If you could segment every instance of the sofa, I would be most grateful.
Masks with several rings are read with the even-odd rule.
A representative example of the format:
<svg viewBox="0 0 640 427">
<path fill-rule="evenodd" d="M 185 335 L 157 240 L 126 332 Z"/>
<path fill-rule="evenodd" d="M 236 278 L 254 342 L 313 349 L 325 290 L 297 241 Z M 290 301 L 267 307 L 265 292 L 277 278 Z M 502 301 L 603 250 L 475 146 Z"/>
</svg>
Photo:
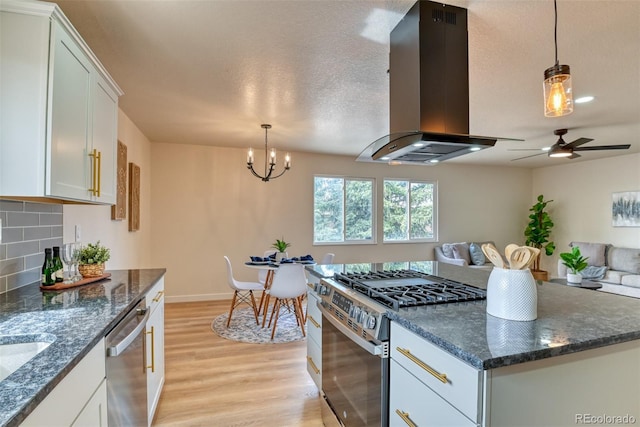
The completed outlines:
<svg viewBox="0 0 640 427">
<path fill-rule="evenodd" d="M 493 265 L 485 256 L 481 249 L 481 245 L 487 243 L 496 244 L 491 241 L 483 241 L 481 242 L 471 242 L 445 243 L 440 246 L 434 247 L 435 257 L 435 261 L 461 266 L 467 266 L 473 268 L 492 270 Z"/>
<path fill-rule="evenodd" d="M 600 282 L 606 284 L 640 288 L 640 249 L 636 248 L 623 248 L 614 246 L 610 244 L 585 242 L 570 242 L 569 247 L 578 246 L 582 255 L 589 258 L 587 260 L 588 267 L 581 273 L 584 279 Z M 566 277 L 567 268 L 559 259 L 558 266 L 558 273 L 559 277 Z"/>
</svg>

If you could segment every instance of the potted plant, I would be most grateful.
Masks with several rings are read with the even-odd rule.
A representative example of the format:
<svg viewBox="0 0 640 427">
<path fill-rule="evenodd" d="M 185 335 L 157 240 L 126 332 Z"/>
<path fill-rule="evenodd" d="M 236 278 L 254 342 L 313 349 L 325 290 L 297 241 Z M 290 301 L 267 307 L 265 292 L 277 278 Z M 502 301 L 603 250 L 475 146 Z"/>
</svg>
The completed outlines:
<svg viewBox="0 0 640 427">
<path fill-rule="evenodd" d="M 586 261 L 589 257 L 583 257 L 578 246 L 574 246 L 571 252 L 560 253 L 560 257 L 564 265 L 568 268 L 569 272 L 567 272 L 567 283 L 580 284 L 582 281 L 582 275 L 579 273 L 584 270 L 588 265 Z"/>
<path fill-rule="evenodd" d="M 543 195 L 539 195 L 535 204 L 530 209 L 529 222 L 524 232 L 526 240 L 526 245 L 540 249 L 540 253 L 536 258 L 533 264 L 532 274 L 536 280 L 548 280 L 548 272 L 540 269 L 540 258 L 543 251 L 548 256 L 552 255 L 555 249 L 555 243 L 549 240 L 550 235 L 554 224 L 546 210 L 547 205 L 554 200 L 545 201 Z"/>
<path fill-rule="evenodd" d="M 283 240 L 285 239 L 276 239 L 276 241 L 271 247 L 277 250 L 276 257 L 276 261 L 280 261 L 283 257 L 286 257 L 286 249 L 292 245 Z"/>
<path fill-rule="evenodd" d="M 95 244 L 89 243 L 81 248 L 80 252 L 78 270 L 83 277 L 98 277 L 104 274 L 105 267 L 104 263 L 110 259 L 110 250 L 104 246 L 100 245 L 100 241 L 97 241 Z"/>
</svg>

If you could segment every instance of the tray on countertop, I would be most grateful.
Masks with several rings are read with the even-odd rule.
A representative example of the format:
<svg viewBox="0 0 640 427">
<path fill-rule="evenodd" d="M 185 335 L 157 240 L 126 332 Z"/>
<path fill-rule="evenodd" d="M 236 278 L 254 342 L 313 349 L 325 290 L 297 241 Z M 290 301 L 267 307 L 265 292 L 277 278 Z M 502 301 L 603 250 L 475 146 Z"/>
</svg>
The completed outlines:
<svg viewBox="0 0 640 427">
<path fill-rule="evenodd" d="M 104 273 L 103 275 L 95 277 L 87 277 L 80 280 L 76 282 L 65 284 L 67 283 L 59 282 L 54 285 L 46 286 L 40 284 L 40 289 L 44 291 L 59 290 L 63 290 L 88 284 L 96 282 L 101 280 L 110 278 L 111 273 Z"/>
</svg>

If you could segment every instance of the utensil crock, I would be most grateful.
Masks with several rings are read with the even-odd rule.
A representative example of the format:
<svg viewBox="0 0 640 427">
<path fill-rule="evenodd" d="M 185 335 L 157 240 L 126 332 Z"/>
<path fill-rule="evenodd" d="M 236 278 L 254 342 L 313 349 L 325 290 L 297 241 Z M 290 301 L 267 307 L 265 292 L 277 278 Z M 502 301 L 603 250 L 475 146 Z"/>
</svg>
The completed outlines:
<svg viewBox="0 0 640 427">
<path fill-rule="evenodd" d="M 487 313 L 493 316 L 509 320 L 524 321 L 530 321 L 537 319 L 537 290 L 535 281 L 529 269 L 519 270 L 505 269 L 494 267 L 490 275 L 487 286 Z"/>
</svg>

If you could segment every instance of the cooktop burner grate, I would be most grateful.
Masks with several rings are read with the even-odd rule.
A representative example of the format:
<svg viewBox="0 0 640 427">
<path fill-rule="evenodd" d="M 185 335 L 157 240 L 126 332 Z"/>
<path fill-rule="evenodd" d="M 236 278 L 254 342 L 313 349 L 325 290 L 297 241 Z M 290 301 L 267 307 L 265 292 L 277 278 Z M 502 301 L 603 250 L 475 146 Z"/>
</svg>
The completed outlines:
<svg viewBox="0 0 640 427">
<path fill-rule="evenodd" d="M 335 275 L 334 279 L 346 286 L 351 288 L 386 306 L 396 310 L 400 308 L 426 305 L 478 300 L 486 299 L 485 290 L 458 282 L 410 270 L 392 270 L 361 273 L 339 273 Z"/>
</svg>

